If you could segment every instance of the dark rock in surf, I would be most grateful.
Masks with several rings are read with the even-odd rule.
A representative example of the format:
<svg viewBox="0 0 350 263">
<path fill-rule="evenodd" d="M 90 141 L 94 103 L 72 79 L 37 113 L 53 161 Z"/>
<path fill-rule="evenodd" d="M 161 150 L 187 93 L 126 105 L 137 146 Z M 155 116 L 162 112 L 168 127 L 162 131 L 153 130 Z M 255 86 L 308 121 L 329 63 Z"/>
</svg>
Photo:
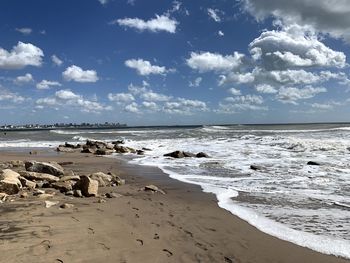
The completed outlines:
<svg viewBox="0 0 350 263">
<path fill-rule="evenodd" d="M 254 170 L 255 171 L 263 170 L 265 169 L 261 166 L 257 165 L 250 165 L 250 169 Z"/>
<path fill-rule="evenodd" d="M 308 160 L 307 165 L 317 165 L 315 166 L 320 165 L 320 163 L 313 161 L 309 161 Z"/>
<path fill-rule="evenodd" d="M 179 150 L 169 153 L 163 155 L 166 157 L 179 158 L 191 157 L 195 157 L 196 155 L 192 153 L 183 151 L 177 151 Z"/>
<path fill-rule="evenodd" d="M 199 158 L 209 158 L 209 157 L 206 153 L 202 152 L 200 152 L 196 154 L 196 157 Z"/>
</svg>

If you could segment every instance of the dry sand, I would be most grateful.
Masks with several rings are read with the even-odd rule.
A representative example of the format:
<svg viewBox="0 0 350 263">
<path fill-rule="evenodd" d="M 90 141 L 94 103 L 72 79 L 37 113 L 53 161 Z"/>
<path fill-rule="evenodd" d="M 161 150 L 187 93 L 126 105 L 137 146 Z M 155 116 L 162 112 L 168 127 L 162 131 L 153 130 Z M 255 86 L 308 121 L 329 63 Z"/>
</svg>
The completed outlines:
<svg viewBox="0 0 350 263">
<path fill-rule="evenodd" d="M 173 180 L 156 168 L 149 167 L 131 166 L 120 160 L 81 154 L 42 154 L 31 156 L 25 152 L 0 153 L 0 161 L 12 160 L 65 161 L 73 161 L 74 165 L 66 165 L 65 169 L 70 169 L 79 174 L 87 174 L 98 171 L 107 172 L 119 172 L 126 181 L 126 186 L 100 188 L 100 193 L 113 192 L 121 194 L 120 198 L 106 199 L 106 203 L 99 203 L 99 198 L 74 198 L 58 194 L 50 201 L 74 204 L 74 208 L 62 209 L 57 205 L 45 209 L 44 201 L 37 198 L 17 199 L 13 202 L 0 204 L 0 262 L 150 262 L 285 262 L 296 263 L 300 262 L 315 263 L 349 262 L 348 260 L 321 254 L 275 238 L 261 232 L 218 206 L 214 195 L 202 193 L 198 187 Z M 139 189 L 148 184 L 155 184 L 166 192 L 165 195 L 158 193 L 153 194 Z"/>
</svg>

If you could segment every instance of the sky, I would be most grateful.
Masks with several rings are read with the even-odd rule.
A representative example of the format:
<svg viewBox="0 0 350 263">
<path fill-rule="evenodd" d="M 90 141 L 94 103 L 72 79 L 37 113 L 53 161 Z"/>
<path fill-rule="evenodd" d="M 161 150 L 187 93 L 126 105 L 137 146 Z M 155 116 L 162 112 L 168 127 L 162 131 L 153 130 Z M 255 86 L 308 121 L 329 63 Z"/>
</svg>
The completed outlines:
<svg viewBox="0 0 350 263">
<path fill-rule="evenodd" d="M 349 121 L 350 91 L 350 80 L 347 56 L 350 51 L 350 5 L 347 0 L 203 0 L 199 1 L 113 0 L 1 0 L 0 8 L 0 124 L 23 124 L 32 123 L 47 124 L 59 122 L 118 122 L 130 125 L 168 125 L 314 122 L 334 122 Z"/>
</svg>

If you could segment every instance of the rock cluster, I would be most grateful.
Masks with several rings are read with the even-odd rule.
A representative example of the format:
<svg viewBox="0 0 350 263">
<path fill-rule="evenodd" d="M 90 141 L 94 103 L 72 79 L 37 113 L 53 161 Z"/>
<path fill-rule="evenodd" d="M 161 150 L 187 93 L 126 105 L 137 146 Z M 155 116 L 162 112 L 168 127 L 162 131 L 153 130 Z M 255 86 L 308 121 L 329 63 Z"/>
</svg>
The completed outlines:
<svg viewBox="0 0 350 263">
<path fill-rule="evenodd" d="M 202 158 L 209 158 L 209 157 L 206 153 L 202 152 L 200 152 L 196 154 L 189 152 L 182 151 L 176 150 L 178 151 L 171 152 L 163 155 L 166 157 L 179 158 L 191 157 Z"/>
<path fill-rule="evenodd" d="M 43 199 L 52 198 L 55 192 L 43 189 L 55 189 L 67 195 L 78 197 L 83 197 L 98 196 L 98 191 L 99 187 L 114 186 L 125 184 L 125 181 L 118 176 L 112 173 L 107 174 L 100 172 L 93 173 L 89 175 L 76 175 L 73 171 L 67 170 L 67 171 L 59 164 L 55 162 L 48 162 L 28 161 L 24 162 L 18 161 L 13 161 L 6 163 L 1 163 L 0 168 L 6 168 L 0 171 L 0 202 L 4 201 L 10 195 L 17 195 L 22 198 L 27 198 L 31 195 Z"/>
</svg>

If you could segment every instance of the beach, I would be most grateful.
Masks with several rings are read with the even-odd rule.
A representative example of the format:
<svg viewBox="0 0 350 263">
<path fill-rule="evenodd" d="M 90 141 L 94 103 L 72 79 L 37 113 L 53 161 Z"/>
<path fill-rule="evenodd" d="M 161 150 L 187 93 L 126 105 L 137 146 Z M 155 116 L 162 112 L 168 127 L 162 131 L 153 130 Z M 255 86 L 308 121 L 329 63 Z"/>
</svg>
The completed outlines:
<svg viewBox="0 0 350 263">
<path fill-rule="evenodd" d="M 132 165 L 120 159 L 77 153 L 56 153 L 50 150 L 31 155 L 27 152 L 14 151 L 1 153 L 0 162 L 17 160 L 55 161 L 73 163 L 64 166 L 64 170 L 71 170 L 80 175 L 96 172 L 114 172 L 127 181 L 125 185 L 113 187 L 99 187 L 99 195 L 109 192 L 119 193 L 119 197 L 110 199 L 98 197 L 80 198 L 71 197 L 57 192 L 50 201 L 59 201 L 59 204 L 46 209 L 44 201 L 32 196 L 25 198 L 14 197 L 14 202 L 5 202 L 0 205 L 1 213 L 1 236 L 0 249 L 2 262 L 328 262 L 349 262 L 348 260 L 319 253 L 273 237 L 259 231 L 255 228 L 227 211 L 218 207 L 216 197 L 211 194 L 203 193 L 199 186 L 184 183 L 171 179 L 157 168 Z M 165 194 L 142 191 L 143 187 L 150 184 L 158 186 Z M 63 209 L 58 206 L 64 203 L 74 204 L 74 207 Z"/>
</svg>

